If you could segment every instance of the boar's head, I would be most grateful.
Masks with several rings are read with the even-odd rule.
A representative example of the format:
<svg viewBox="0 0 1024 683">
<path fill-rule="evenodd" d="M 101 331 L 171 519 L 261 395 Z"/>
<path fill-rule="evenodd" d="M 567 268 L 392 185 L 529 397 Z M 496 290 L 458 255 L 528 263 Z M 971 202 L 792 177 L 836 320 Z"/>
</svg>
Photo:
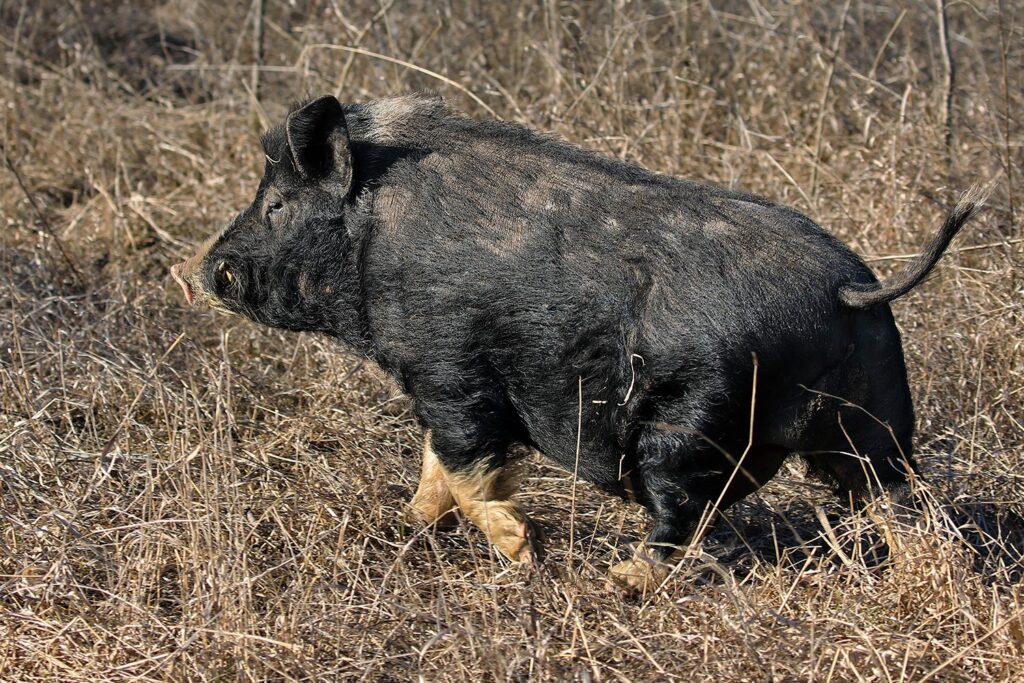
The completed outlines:
<svg viewBox="0 0 1024 683">
<path fill-rule="evenodd" d="M 267 325 L 294 330 L 312 330 L 342 335 L 354 312 L 355 273 L 344 216 L 352 186 L 353 164 L 344 112 L 338 100 L 327 95 L 291 112 L 284 123 L 268 131 L 263 140 L 267 166 L 252 204 L 236 216 L 224 230 L 208 239 L 190 259 L 171 267 L 171 274 L 181 287 L 189 303 L 202 302 L 222 310 L 240 314 Z"/>
</svg>

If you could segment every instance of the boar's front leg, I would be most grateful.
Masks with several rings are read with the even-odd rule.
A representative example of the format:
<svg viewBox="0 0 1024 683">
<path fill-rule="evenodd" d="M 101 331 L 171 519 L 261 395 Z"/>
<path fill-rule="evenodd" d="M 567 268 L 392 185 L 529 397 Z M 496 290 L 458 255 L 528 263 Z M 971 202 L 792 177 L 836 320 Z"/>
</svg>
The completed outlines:
<svg viewBox="0 0 1024 683">
<path fill-rule="evenodd" d="M 504 555 L 513 561 L 530 562 L 538 557 L 540 549 L 538 534 L 533 524 L 512 497 L 518 486 L 517 468 L 503 460 L 484 459 L 452 466 L 446 465 L 444 455 L 434 451 L 432 435 L 428 432 L 425 440 L 423 476 L 412 504 L 423 520 L 428 522 L 441 519 L 455 504 L 466 517 L 484 532 L 490 542 Z"/>
<path fill-rule="evenodd" d="M 450 488 L 445 470 L 432 446 L 431 433 L 428 429 L 424 438 L 421 477 L 416 491 L 410 503 L 413 510 L 414 517 L 420 522 L 427 525 L 435 524 L 442 527 L 452 526 L 455 520 L 453 514 L 456 504 Z"/>
<path fill-rule="evenodd" d="M 532 562 L 539 554 L 539 539 L 533 523 L 510 497 L 515 487 L 511 482 L 516 478 L 501 470 L 490 470 L 480 467 L 464 472 L 449 473 L 449 480 L 454 497 L 459 507 L 466 516 L 485 533 L 489 541 L 510 560 L 521 562 Z"/>
</svg>

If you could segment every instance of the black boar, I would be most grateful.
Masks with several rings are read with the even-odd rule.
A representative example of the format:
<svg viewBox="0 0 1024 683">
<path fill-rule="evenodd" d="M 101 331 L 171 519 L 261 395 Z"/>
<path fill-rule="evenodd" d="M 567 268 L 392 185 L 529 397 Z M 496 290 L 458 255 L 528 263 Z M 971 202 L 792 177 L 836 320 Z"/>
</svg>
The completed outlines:
<svg viewBox="0 0 1024 683">
<path fill-rule="evenodd" d="M 664 561 L 691 537 L 703 513 L 717 501 L 722 510 L 769 481 L 789 453 L 799 454 L 844 497 L 861 498 L 873 487 L 903 486 L 914 467 L 911 448 L 914 419 L 899 335 L 888 304 L 921 282 L 977 207 L 972 199 L 961 200 L 921 256 L 891 281 L 879 283 L 866 265 L 838 240 L 799 212 L 756 196 L 657 174 L 514 125 L 455 116 L 438 99 L 412 96 L 344 106 L 327 96 L 295 109 L 263 138 L 267 164 L 253 203 L 172 273 L 187 297 L 280 328 L 321 332 L 343 341 L 391 374 L 412 398 L 425 431 L 422 479 L 411 506 L 429 524 L 458 506 L 508 558 L 530 560 L 538 549 L 534 528 L 514 501 L 508 466 L 524 444 L 586 480 L 643 504 L 653 518 L 653 528 L 634 558 L 612 568 L 612 576 L 627 586 L 646 589 L 665 576 Z"/>
</svg>

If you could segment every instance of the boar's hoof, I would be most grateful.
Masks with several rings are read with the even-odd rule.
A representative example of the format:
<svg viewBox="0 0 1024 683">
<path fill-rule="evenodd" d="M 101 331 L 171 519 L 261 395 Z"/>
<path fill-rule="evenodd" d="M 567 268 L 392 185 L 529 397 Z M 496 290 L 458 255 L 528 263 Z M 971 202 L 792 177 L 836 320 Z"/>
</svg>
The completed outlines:
<svg viewBox="0 0 1024 683">
<path fill-rule="evenodd" d="M 605 585 L 607 590 L 628 597 L 639 594 L 652 594 L 669 575 L 670 569 L 666 564 L 641 557 L 634 557 L 610 567 L 609 578 Z"/>
<path fill-rule="evenodd" d="M 523 523 L 521 531 L 525 539 L 525 546 L 523 551 L 521 551 L 519 557 L 520 561 L 533 564 L 539 562 L 543 557 L 543 543 L 544 539 L 543 532 L 532 520 L 527 517 Z"/>
<path fill-rule="evenodd" d="M 481 520 L 476 520 L 494 546 L 506 557 L 514 562 L 532 563 L 540 560 L 542 549 L 540 532 L 535 524 L 513 504 L 504 501 L 500 503 L 488 503 L 487 515 Z"/>
</svg>

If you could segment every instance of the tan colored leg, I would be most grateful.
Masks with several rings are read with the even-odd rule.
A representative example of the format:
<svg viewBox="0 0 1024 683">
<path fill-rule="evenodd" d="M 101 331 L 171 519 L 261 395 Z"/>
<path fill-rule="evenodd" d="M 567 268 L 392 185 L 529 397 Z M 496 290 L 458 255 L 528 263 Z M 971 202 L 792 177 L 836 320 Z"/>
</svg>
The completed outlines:
<svg viewBox="0 0 1024 683">
<path fill-rule="evenodd" d="M 641 547 L 635 552 L 634 557 L 612 566 L 609 570 L 609 580 L 606 585 L 608 590 L 630 594 L 651 594 L 665 581 L 671 570 L 669 563 L 671 558 L 661 562 L 657 561 Z"/>
<path fill-rule="evenodd" d="M 449 488 L 445 471 L 431 445 L 431 434 L 428 430 L 424 438 L 421 478 L 416 492 L 411 501 L 414 515 L 420 523 L 451 527 L 457 521 L 454 512 L 456 503 Z"/>
<path fill-rule="evenodd" d="M 536 558 L 540 548 L 537 532 L 528 518 L 511 498 L 517 484 L 516 477 L 507 470 L 485 470 L 481 467 L 465 473 L 446 473 L 450 490 L 463 514 L 484 532 L 489 540 L 500 552 L 513 561 L 530 562 Z"/>
</svg>

